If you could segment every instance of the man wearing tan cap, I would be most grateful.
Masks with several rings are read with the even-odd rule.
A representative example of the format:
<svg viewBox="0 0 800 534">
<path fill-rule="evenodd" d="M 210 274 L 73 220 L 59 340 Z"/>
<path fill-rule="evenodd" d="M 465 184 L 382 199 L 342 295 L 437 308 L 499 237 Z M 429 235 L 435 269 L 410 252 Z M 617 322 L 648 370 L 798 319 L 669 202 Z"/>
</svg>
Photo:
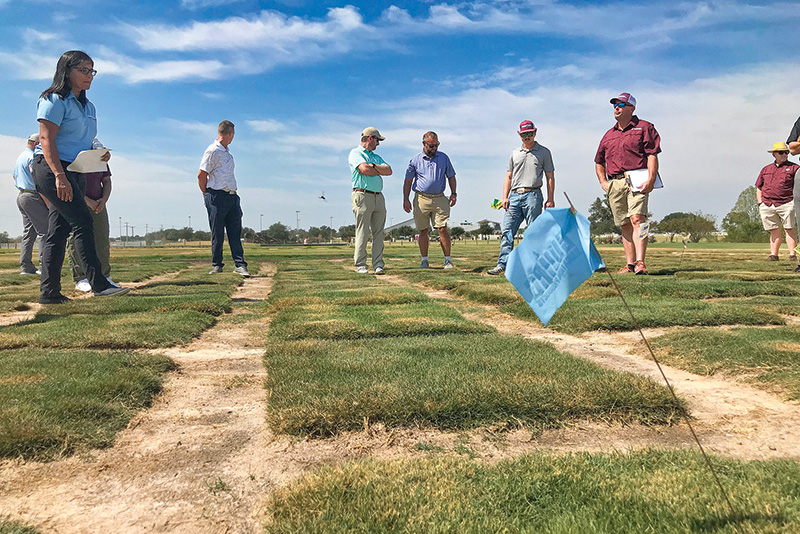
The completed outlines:
<svg viewBox="0 0 800 534">
<path fill-rule="evenodd" d="M 800 180 L 800 166 L 788 160 L 789 150 L 788 146 L 782 142 L 776 142 L 769 151 L 773 156 L 775 161 L 762 169 L 756 181 L 756 195 L 763 227 L 770 232 L 770 254 L 766 260 L 771 261 L 778 261 L 778 255 L 781 242 L 781 227 L 785 232 L 791 261 L 796 261 L 795 247 L 797 246 L 797 236 L 795 231 L 796 221 L 795 206 L 793 196 L 793 190 L 796 181 Z"/>
<path fill-rule="evenodd" d="M 384 242 L 384 228 L 386 216 L 385 200 L 382 194 L 383 176 L 392 176 L 392 168 L 374 151 L 384 138 L 376 128 L 368 127 L 361 132 L 361 145 L 351 150 L 348 159 L 351 171 L 352 183 L 351 205 L 356 221 L 354 263 L 358 273 L 367 275 L 367 242 L 370 235 L 372 236 L 372 266 L 375 275 L 385 275 L 383 256 Z"/>
<path fill-rule="evenodd" d="M 43 236 L 47 233 L 48 225 L 49 209 L 37 191 L 31 173 L 31 164 L 33 160 L 34 151 L 39 141 L 39 134 L 35 133 L 28 138 L 26 147 L 18 157 L 13 173 L 13 179 L 18 190 L 17 205 L 23 220 L 23 231 L 21 244 L 20 265 L 22 275 L 35 275 L 39 273 L 32 261 L 32 252 L 37 236 Z"/>
</svg>

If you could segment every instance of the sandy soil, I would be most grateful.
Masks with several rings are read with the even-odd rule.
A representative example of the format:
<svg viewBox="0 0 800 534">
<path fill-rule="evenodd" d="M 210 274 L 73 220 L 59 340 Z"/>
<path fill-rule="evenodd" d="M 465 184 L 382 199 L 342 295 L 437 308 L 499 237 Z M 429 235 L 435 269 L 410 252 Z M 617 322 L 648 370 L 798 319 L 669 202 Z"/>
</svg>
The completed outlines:
<svg viewBox="0 0 800 534">
<path fill-rule="evenodd" d="M 292 481 L 316 466 L 367 457 L 383 459 L 425 457 L 433 453 L 467 454 L 489 462 L 515 457 L 534 450 L 620 452 L 649 447 L 696 449 L 685 423 L 671 428 L 580 422 L 562 429 L 533 434 L 529 429 L 489 427 L 469 432 L 444 433 L 428 429 L 385 429 L 380 423 L 333 439 L 311 440 L 273 435 L 265 423 L 265 372 L 261 359 L 268 325 L 265 319 L 224 318 L 187 347 L 160 350 L 178 362 L 180 369 L 166 378 L 164 389 L 151 408 L 139 414 L 119 436 L 113 448 L 47 463 L 12 460 L 0 461 L 0 513 L 36 526 L 48 533 L 118 532 L 231 533 L 260 532 L 266 510 L 265 499 L 275 487 Z M 696 428 L 707 450 L 729 456 L 752 459 L 785 457 L 800 458 L 800 446 L 791 434 L 800 426 L 800 408 L 733 380 L 704 377 L 664 367 L 678 394 L 689 402 Z M 485 322 L 502 332 L 552 342 L 558 349 L 595 362 L 607 368 L 637 373 L 662 381 L 653 363 L 641 355 L 641 341 L 628 334 L 589 333 L 579 337 L 559 334 L 487 307 L 466 303 L 446 293 L 418 287 L 435 299 L 460 309 L 469 308 L 468 318 Z M 259 275 L 246 279 L 235 295 L 232 316 L 246 311 L 235 304 L 262 301 L 270 291 L 274 266 L 265 263 Z M 381 278 L 389 283 L 407 284 L 402 278 L 389 275 Z"/>
</svg>

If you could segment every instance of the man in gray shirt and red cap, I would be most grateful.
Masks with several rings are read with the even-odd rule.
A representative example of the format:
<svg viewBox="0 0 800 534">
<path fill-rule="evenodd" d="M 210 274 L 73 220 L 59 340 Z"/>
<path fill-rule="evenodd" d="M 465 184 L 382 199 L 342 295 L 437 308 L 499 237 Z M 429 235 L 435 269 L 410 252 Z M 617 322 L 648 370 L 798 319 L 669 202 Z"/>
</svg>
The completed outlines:
<svg viewBox="0 0 800 534">
<path fill-rule="evenodd" d="M 506 210 L 501 228 L 501 248 L 496 267 L 486 272 L 490 275 L 499 275 L 504 273 L 508 257 L 514 246 L 514 237 L 524 219 L 529 226 L 541 213 L 543 206 L 547 208 L 554 207 L 555 178 L 552 156 L 549 150 L 535 141 L 537 130 L 533 122 L 528 119 L 520 123 L 518 133 L 522 142 L 522 147 L 515 149 L 511 154 L 503 187 L 502 207 Z M 541 189 L 544 184 L 544 176 L 547 181 L 547 202 L 543 201 Z"/>
</svg>

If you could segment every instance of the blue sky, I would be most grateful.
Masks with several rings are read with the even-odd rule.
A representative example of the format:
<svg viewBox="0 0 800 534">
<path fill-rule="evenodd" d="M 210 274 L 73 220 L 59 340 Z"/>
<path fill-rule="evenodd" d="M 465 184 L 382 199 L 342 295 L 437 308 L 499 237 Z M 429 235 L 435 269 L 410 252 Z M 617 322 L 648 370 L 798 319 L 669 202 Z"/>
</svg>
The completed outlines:
<svg viewBox="0 0 800 534">
<path fill-rule="evenodd" d="M 232 146 L 247 227 L 280 221 L 294 228 L 298 209 L 301 227 L 352 224 L 347 156 L 365 126 L 376 126 L 387 138 L 378 150 L 396 172 L 384 181 L 389 223 L 403 221 L 402 182 L 407 161 L 421 149 L 421 133 L 435 129 L 457 172 L 459 198 L 450 223 L 501 218 L 489 205 L 499 195 L 509 154 L 519 143 L 515 130 L 523 118 L 536 122 L 539 142 L 552 150 L 556 169 L 557 205 L 565 205 L 564 190 L 583 213 L 601 192 L 594 173 L 593 156 L 602 134 L 614 124 L 608 99 L 625 90 L 637 96 L 637 115 L 654 123 L 662 136 L 661 169 L 666 188 L 651 195 L 650 209 L 657 219 L 673 211 L 702 211 L 722 218 L 771 157 L 765 151 L 776 141 L 783 141 L 800 113 L 798 45 L 800 9 L 796 2 L 632 2 L 547 0 L 439 2 L 432 1 L 351 3 L 326 1 L 185 0 L 181 1 L 0 0 L 0 67 L 5 76 L 0 92 L 4 104 L 0 118 L 0 193 L 8 208 L 0 211 L 0 231 L 22 232 L 10 173 L 26 137 L 36 130 L 36 97 L 50 84 L 58 56 L 68 49 L 82 49 L 93 57 L 98 74 L 88 95 L 98 109 L 99 138 L 113 150 L 114 191 L 108 209 L 113 222 L 120 217 L 137 229 L 187 226 L 207 230 L 206 216 L 196 179 L 200 158 L 221 119 L 233 120 L 238 130 Z"/>
</svg>

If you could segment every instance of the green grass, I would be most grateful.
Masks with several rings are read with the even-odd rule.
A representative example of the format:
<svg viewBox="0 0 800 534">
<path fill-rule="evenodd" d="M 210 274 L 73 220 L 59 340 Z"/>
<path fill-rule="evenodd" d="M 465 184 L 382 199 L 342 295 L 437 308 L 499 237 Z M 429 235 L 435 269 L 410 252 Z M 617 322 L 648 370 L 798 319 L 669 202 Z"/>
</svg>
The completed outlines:
<svg viewBox="0 0 800 534">
<path fill-rule="evenodd" d="M 35 528 L 29 527 L 18 521 L 8 520 L 0 518 L 0 534 L 40 534 L 41 531 Z"/>
<path fill-rule="evenodd" d="M 710 302 L 694 299 L 656 298 L 645 298 L 635 296 L 626 296 L 626 300 L 640 326 L 645 327 L 687 326 L 748 325 L 782 325 L 786 322 L 777 312 L 764 309 L 756 309 L 751 305 L 734 302 Z M 635 328 L 629 313 L 618 296 L 616 299 L 569 299 L 554 315 L 548 326 L 559 331 L 570 333 L 578 333 L 591 330 L 608 330 L 629 331 Z M 527 304 L 521 303 L 511 306 L 502 307 L 503 311 L 509 311 L 520 317 L 537 320 Z"/>
<path fill-rule="evenodd" d="M 298 305 L 282 308 L 270 324 L 270 337 L 289 340 L 310 338 L 333 339 L 348 339 L 381 337 L 469 333 L 494 331 L 491 327 L 464 319 L 458 312 L 440 304 L 429 301 L 418 303 L 399 305 L 330 305 L 326 304 Z"/>
<path fill-rule="evenodd" d="M 0 327 L 0 349 L 7 349 L 27 347 L 58 348 L 103 348 L 116 349 L 157 348 L 187 342 L 215 323 L 215 318 L 207 314 L 191 310 L 161 312 L 124 313 L 105 315 L 93 315 L 83 314 L 61 315 L 38 313 L 34 319 L 25 323 Z"/>
<path fill-rule="evenodd" d="M 700 456 L 684 452 L 647 452 L 622 455 L 573 454 L 560 456 L 541 453 L 488 465 L 462 458 L 439 458 L 380 462 L 369 460 L 324 467 L 270 496 L 267 508 L 270 514 L 264 532 L 271 534 L 302 532 L 306 534 L 365 533 L 537 533 L 558 534 L 589 533 L 641 533 L 682 534 L 687 532 L 742 533 L 794 533 L 800 531 L 800 465 L 791 461 L 748 462 L 714 459 L 738 514 L 734 517 L 728 512 Z"/>
<path fill-rule="evenodd" d="M 125 427 L 132 416 L 139 410 L 149 405 L 154 395 L 160 391 L 162 374 L 174 367 L 167 357 L 126 352 L 73 351 L 49 351 L 22 349 L 0 351 L 0 457 L 19 457 L 44 459 L 89 448 L 110 446 L 117 431 Z"/>
<path fill-rule="evenodd" d="M 777 390 L 790 400 L 800 400 L 800 327 L 785 327 L 765 329 L 740 327 L 725 330 L 710 328 L 681 330 L 652 339 L 651 343 L 664 363 L 700 374 L 714 374 L 718 372 L 745 377 L 755 384 Z"/>
<path fill-rule="evenodd" d="M 307 340 L 290 342 L 273 340 L 267 345 L 266 362 L 268 370 L 267 387 L 270 393 L 267 418 L 274 430 L 299 435 L 328 436 L 339 432 L 363 428 L 364 419 L 390 426 L 424 425 L 444 429 L 464 429 L 497 422 L 525 423 L 534 426 L 555 427 L 570 421 L 585 419 L 666 424 L 674 422 L 683 406 L 676 406 L 666 389 L 647 378 L 605 370 L 591 363 L 560 353 L 548 344 L 495 334 L 453 335 L 432 337 L 424 336 L 354 341 Z"/>
</svg>

